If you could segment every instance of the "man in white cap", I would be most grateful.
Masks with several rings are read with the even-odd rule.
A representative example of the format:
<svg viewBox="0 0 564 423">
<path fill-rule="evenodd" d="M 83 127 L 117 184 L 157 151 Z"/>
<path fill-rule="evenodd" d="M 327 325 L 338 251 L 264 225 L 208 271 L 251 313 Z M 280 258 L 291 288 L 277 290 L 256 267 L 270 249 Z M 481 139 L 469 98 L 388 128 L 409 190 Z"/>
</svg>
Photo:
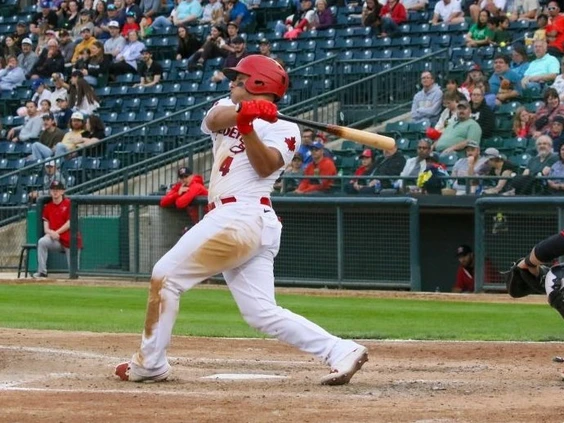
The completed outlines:
<svg viewBox="0 0 564 423">
<path fill-rule="evenodd" d="M 109 21 L 108 26 L 110 35 L 109 39 L 105 41 L 104 46 L 104 54 L 112 56 L 114 59 L 123 49 L 126 43 L 126 41 L 120 33 L 120 26 L 118 21 Z"/>
<path fill-rule="evenodd" d="M 65 134 L 62 141 L 55 146 L 55 156 L 59 156 L 73 151 L 83 146 L 85 140 L 84 139 L 83 135 L 85 131 L 85 122 L 84 115 L 79 112 L 75 112 L 71 115 L 70 126 L 70 131 Z"/>
<path fill-rule="evenodd" d="M 30 38 L 24 38 L 22 41 L 22 53 L 18 57 L 18 61 L 19 65 L 23 68 L 26 75 L 29 75 L 33 67 L 38 60 L 37 54 L 33 51 L 32 46 L 32 42 Z"/>
</svg>

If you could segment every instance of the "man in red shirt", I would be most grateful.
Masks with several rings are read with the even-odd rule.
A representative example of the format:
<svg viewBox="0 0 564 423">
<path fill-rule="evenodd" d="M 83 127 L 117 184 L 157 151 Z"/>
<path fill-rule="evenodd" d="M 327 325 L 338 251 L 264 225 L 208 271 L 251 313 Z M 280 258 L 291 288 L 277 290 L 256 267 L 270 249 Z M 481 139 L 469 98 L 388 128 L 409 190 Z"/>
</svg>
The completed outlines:
<svg viewBox="0 0 564 423">
<path fill-rule="evenodd" d="M 317 141 L 311 145 L 312 162 L 307 165 L 304 172 L 304 176 L 314 177 L 312 178 L 303 179 L 294 193 L 299 194 L 326 193 L 330 191 L 334 183 L 334 179 L 312 179 L 317 176 L 333 176 L 337 174 L 337 169 L 332 159 L 324 156 L 324 147 L 322 143 Z"/>
<path fill-rule="evenodd" d="M 179 180 L 161 199 L 160 204 L 161 207 L 171 207 L 175 206 L 178 209 L 186 209 L 190 217 L 194 224 L 199 221 L 199 212 L 197 207 L 190 205 L 197 196 L 208 196 L 208 191 L 204 185 L 203 182 L 202 176 L 193 174 L 189 168 L 185 167 L 181 167 L 177 172 Z"/>
<path fill-rule="evenodd" d="M 70 268 L 70 200 L 64 197 L 65 187 L 63 182 L 55 179 L 50 185 L 49 189 L 52 201 L 44 206 L 42 214 L 43 226 L 45 235 L 39 239 L 37 248 L 38 260 L 38 265 L 37 272 L 33 274 L 33 278 L 47 278 L 47 267 L 48 251 L 54 251 L 65 252 Z M 79 232 L 77 243 L 79 258 L 80 260 L 80 249 L 82 249 L 82 239 Z"/>
<path fill-rule="evenodd" d="M 470 246 L 466 245 L 460 245 L 456 251 L 456 255 L 460 264 L 457 271 L 455 284 L 451 292 L 460 293 L 474 293 L 474 255 Z M 490 261 L 486 258 L 485 265 L 485 281 L 491 283 L 497 283 L 501 282 L 501 275 L 495 271 Z"/>
</svg>

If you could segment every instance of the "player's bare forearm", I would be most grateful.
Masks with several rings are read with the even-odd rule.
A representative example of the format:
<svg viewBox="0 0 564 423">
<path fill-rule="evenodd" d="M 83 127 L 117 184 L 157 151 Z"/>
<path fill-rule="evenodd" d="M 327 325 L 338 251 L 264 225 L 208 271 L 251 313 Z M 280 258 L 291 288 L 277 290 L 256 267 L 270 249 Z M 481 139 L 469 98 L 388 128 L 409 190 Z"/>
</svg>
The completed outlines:
<svg viewBox="0 0 564 423">
<path fill-rule="evenodd" d="M 250 163 L 260 177 L 265 177 L 269 176 L 277 170 L 281 168 L 284 164 L 281 154 L 277 149 L 266 146 L 258 137 L 255 131 L 252 131 L 248 134 L 243 136 L 242 138 L 245 144 L 245 150 Z"/>
<path fill-rule="evenodd" d="M 55 232 L 60 235 L 61 234 L 65 232 L 70 229 L 70 220 L 68 220 L 57 230 Z"/>
<path fill-rule="evenodd" d="M 217 106 L 211 110 L 205 118 L 206 126 L 213 132 L 217 132 L 229 128 L 236 126 L 237 122 L 237 113 L 234 106 Z"/>
</svg>

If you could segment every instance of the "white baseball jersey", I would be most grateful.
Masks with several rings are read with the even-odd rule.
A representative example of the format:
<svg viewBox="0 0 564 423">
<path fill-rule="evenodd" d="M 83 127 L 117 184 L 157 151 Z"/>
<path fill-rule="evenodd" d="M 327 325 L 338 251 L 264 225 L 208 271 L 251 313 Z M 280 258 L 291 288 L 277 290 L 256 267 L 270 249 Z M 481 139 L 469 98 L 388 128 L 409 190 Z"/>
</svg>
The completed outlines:
<svg viewBox="0 0 564 423">
<path fill-rule="evenodd" d="M 282 171 L 291 161 L 295 153 L 299 149 L 301 142 L 300 130 L 296 124 L 280 120 L 274 123 L 270 123 L 258 118 L 252 123 L 255 131 L 266 146 L 276 148 L 281 154 L 285 164 L 276 172 L 265 178 L 260 177 L 253 168 L 245 152 L 245 146 L 241 135 L 236 126 L 217 132 L 212 132 L 206 125 L 206 117 L 201 124 L 201 130 L 212 137 L 214 161 L 212 169 L 208 193 L 209 202 L 217 201 L 218 199 L 232 196 L 236 197 L 249 198 L 269 197 L 274 183 L 279 177 Z M 219 106 L 235 106 L 231 99 L 226 98 L 216 102 L 210 111 Z"/>
</svg>

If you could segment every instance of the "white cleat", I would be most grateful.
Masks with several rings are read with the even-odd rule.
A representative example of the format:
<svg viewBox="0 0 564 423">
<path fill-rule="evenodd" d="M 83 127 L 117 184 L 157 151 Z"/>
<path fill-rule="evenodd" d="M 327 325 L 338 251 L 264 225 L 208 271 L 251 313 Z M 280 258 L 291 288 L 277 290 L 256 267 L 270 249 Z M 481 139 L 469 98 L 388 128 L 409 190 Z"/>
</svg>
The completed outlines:
<svg viewBox="0 0 564 423">
<path fill-rule="evenodd" d="M 170 364 L 168 365 L 164 372 L 156 375 L 148 376 L 144 376 L 137 374 L 133 371 L 131 367 L 130 362 L 124 362 L 115 367 L 115 375 L 119 377 L 122 381 L 139 382 L 144 382 L 148 383 L 153 382 L 158 382 L 165 381 L 169 377 L 171 370 Z"/>
<path fill-rule="evenodd" d="M 362 346 L 357 348 L 347 355 L 332 368 L 330 374 L 321 378 L 321 385 L 342 385 L 347 384 L 358 370 L 360 370 L 363 365 L 368 359 L 368 352 L 367 348 Z"/>
</svg>

